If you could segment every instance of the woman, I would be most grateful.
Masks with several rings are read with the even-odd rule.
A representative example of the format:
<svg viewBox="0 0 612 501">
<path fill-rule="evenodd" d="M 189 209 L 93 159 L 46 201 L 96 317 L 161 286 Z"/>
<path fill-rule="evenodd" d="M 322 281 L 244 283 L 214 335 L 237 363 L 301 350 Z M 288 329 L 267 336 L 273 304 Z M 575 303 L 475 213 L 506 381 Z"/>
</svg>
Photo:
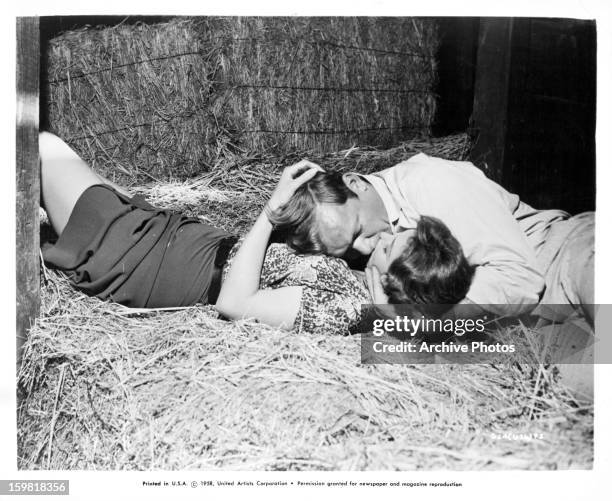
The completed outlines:
<svg viewBox="0 0 612 501">
<path fill-rule="evenodd" d="M 40 133 L 41 176 L 43 205 L 59 238 L 55 245 L 44 249 L 43 256 L 48 264 L 65 271 L 75 287 L 91 295 L 135 307 L 168 307 L 217 302 L 217 309 L 228 318 L 252 317 L 274 326 L 329 333 L 345 333 L 358 324 L 360 305 L 371 301 L 365 285 L 340 259 L 323 256 L 304 256 L 294 253 L 284 244 L 268 244 L 272 228 L 268 216 L 270 212 L 289 202 L 295 190 L 315 176 L 322 169 L 311 162 L 303 161 L 286 169 L 266 208 L 240 246 L 234 246 L 236 239 L 224 231 L 205 224 L 199 220 L 154 207 L 92 171 L 84 161 L 60 139 L 48 133 Z M 415 237 L 405 234 L 391 242 L 386 236 L 373 256 L 381 255 L 386 246 L 391 254 L 382 261 L 395 261 L 407 249 L 413 249 L 408 257 L 418 255 L 413 248 L 430 253 L 421 236 L 431 237 L 431 222 L 425 221 Z M 397 296 L 398 291 L 415 285 L 401 269 L 399 281 L 394 267 L 385 278 L 385 285 L 392 301 L 411 299 Z M 378 280 L 378 268 L 384 268 L 382 262 L 369 268 L 369 281 L 379 293 L 375 301 L 382 302 L 383 289 Z M 225 279 L 220 295 L 221 271 L 233 246 L 232 259 L 225 268 Z M 409 241 L 420 245 L 406 245 Z"/>
<path fill-rule="evenodd" d="M 42 132 L 39 138 L 41 172 L 42 204 L 55 231 L 59 236 L 57 244 L 43 248 L 43 257 L 48 264 L 66 272 L 73 285 L 87 294 L 133 307 L 160 307 L 185 306 L 203 302 L 214 303 L 220 286 L 221 268 L 236 239 L 224 231 L 202 223 L 197 219 L 155 208 L 140 198 L 131 196 L 127 191 L 95 173 L 72 149 L 56 136 Z"/>
</svg>

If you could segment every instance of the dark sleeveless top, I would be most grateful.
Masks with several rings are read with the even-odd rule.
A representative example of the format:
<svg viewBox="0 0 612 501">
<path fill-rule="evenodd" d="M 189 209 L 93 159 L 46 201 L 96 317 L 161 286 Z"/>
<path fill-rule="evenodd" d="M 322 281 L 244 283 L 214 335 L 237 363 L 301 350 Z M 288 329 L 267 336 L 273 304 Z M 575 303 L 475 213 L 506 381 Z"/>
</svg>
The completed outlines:
<svg viewBox="0 0 612 501">
<path fill-rule="evenodd" d="M 63 232 L 55 244 L 43 247 L 43 258 L 47 264 L 65 271 L 74 286 L 87 294 L 133 307 L 159 307 L 186 306 L 207 301 L 214 272 L 218 248 L 228 249 L 227 241 L 233 242 L 233 238 L 225 231 L 203 223 L 197 219 L 154 207 L 140 197 L 127 197 L 107 185 L 96 185 L 87 189 L 78 200 Z"/>
</svg>

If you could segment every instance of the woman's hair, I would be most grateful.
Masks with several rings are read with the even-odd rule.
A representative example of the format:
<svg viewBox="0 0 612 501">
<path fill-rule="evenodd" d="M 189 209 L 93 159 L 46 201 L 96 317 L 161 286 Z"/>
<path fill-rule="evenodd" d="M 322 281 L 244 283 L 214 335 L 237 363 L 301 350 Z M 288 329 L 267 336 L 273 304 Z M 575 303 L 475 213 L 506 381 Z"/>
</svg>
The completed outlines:
<svg viewBox="0 0 612 501">
<path fill-rule="evenodd" d="M 409 304 L 438 305 L 453 305 L 464 299 L 469 289 L 475 268 L 469 265 L 460 244 L 443 222 L 436 218 L 428 216 L 422 216 L 417 224 L 415 236 L 409 240 L 401 255 L 392 262 L 383 281 L 383 287 L 389 299 L 389 303 L 398 304 Z"/>
<path fill-rule="evenodd" d="M 304 254 L 325 253 L 326 249 L 320 238 L 318 224 L 316 217 L 316 208 L 323 203 L 343 205 L 349 198 L 357 196 L 345 185 L 341 174 L 333 172 L 319 172 L 313 178 L 298 188 L 288 203 L 271 213 L 270 218 L 276 229 L 287 234 L 286 243 L 295 250 Z"/>
</svg>

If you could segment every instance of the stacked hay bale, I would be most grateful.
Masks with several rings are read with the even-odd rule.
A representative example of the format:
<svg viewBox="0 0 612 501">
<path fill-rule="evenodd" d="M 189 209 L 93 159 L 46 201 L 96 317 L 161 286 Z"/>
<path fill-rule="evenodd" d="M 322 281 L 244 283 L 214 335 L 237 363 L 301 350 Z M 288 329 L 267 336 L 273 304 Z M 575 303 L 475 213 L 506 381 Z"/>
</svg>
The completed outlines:
<svg viewBox="0 0 612 501">
<path fill-rule="evenodd" d="M 188 18 L 150 25 L 142 24 L 75 30 L 51 39 L 46 57 L 46 107 L 48 128 L 69 142 L 85 159 L 111 178 L 134 183 L 149 179 L 181 179 L 211 170 L 218 162 L 233 156 L 308 150 L 320 153 L 340 150 L 354 145 L 388 147 L 429 133 L 435 110 L 435 53 L 438 41 L 435 23 L 430 20 L 403 18 Z"/>
</svg>

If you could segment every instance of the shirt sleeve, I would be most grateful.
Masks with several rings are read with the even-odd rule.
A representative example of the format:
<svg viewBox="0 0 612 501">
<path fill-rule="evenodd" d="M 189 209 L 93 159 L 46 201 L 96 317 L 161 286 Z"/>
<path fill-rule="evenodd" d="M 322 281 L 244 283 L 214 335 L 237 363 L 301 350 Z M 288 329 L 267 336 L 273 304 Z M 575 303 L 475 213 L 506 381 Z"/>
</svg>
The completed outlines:
<svg viewBox="0 0 612 501">
<path fill-rule="evenodd" d="M 286 244 L 273 243 L 268 246 L 262 266 L 259 287 L 260 289 L 271 288 L 277 288 L 286 285 L 295 285 L 284 283 L 292 271 L 297 272 L 295 255 Z M 234 245 L 228 254 L 228 257 L 224 265 L 222 277 L 224 281 L 232 266 L 234 259 L 244 241 L 245 237 L 241 237 Z"/>
<path fill-rule="evenodd" d="M 445 223 L 460 243 L 469 262 L 476 267 L 474 278 L 467 295 L 467 299 L 490 310 L 508 314 L 518 314 L 531 310 L 538 301 L 544 286 L 544 280 L 538 269 L 535 253 L 501 195 L 497 185 L 485 177 L 483 173 L 468 162 L 452 162 L 427 157 L 412 173 L 406 168 L 399 168 L 396 181 L 404 198 L 415 201 L 415 207 L 419 214 L 437 217 Z"/>
<path fill-rule="evenodd" d="M 295 324 L 296 330 L 325 335 L 348 335 L 361 319 L 361 303 L 355 303 L 351 297 L 346 297 L 341 294 L 309 287 L 304 287 L 302 293 L 302 303 Z"/>
<path fill-rule="evenodd" d="M 294 325 L 294 330 L 326 335 L 348 335 L 361 321 L 361 305 L 369 302 L 368 290 L 351 271 L 345 262 L 338 258 L 321 255 L 298 255 L 285 244 L 272 243 L 267 249 L 261 273 L 260 289 L 275 289 L 292 286 L 299 286 L 302 290 L 301 301 Z M 243 240 L 242 238 L 230 252 L 224 271 L 224 277 L 232 265 L 233 259 Z"/>
<path fill-rule="evenodd" d="M 337 258 L 321 255 L 300 255 L 293 252 L 285 244 L 271 244 L 268 250 L 262 271 L 261 284 L 262 288 L 277 288 L 285 286 L 302 286 L 301 302 L 294 329 L 324 335 L 342 335 L 350 333 L 361 319 L 361 306 L 369 301 L 367 290 L 352 272 L 345 262 Z"/>
</svg>

